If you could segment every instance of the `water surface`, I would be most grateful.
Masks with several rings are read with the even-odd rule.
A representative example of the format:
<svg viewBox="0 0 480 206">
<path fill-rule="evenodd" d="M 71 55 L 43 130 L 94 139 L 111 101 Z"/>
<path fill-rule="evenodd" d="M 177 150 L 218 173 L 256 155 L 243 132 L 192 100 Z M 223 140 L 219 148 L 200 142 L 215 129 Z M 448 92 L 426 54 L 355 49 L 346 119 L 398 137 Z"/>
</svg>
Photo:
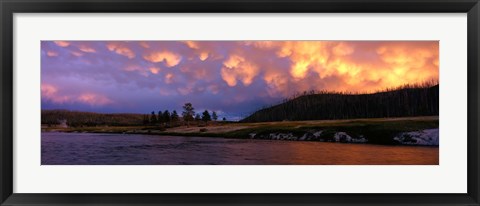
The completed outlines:
<svg viewBox="0 0 480 206">
<path fill-rule="evenodd" d="M 329 143 L 323 142 L 264 140 L 214 138 L 204 137 L 189 137 L 119 134 L 67 133 L 42 132 L 42 153 L 41 157 L 42 165 L 185 165 L 316 165 L 361 165 L 406 164 L 437 165 L 439 161 L 438 147 L 408 146 L 392 146 L 361 144 Z"/>
</svg>

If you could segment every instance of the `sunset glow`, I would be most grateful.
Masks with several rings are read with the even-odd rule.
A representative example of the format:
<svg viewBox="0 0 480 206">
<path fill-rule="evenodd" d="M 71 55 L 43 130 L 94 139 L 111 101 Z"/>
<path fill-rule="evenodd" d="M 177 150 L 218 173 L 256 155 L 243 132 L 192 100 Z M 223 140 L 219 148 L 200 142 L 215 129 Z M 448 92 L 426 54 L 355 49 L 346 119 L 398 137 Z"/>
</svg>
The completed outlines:
<svg viewBox="0 0 480 206">
<path fill-rule="evenodd" d="M 191 102 L 198 111 L 206 109 L 234 119 L 267 105 L 272 105 L 298 92 L 317 90 L 369 93 L 406 84 L 422 83 L 428 81 L 439 81 L 439 41 L 127 41 L 123 42 L 105 41 L 43 41 L 41 45 L 42 109 L 64 109 L 101 112 L 118 112 L 147 113 L 154 110 L 180 110 L 184 102 Z"/>
</svg>

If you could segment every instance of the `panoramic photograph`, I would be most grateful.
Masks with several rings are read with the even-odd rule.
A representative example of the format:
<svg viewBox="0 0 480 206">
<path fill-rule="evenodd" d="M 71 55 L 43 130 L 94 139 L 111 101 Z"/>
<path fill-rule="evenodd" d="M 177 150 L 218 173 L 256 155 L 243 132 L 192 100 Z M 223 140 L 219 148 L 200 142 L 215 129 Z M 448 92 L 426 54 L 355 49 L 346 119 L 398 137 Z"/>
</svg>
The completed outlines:
<svg viewBox="0 0 480 206">
<path fill-rule="evenodd" d="M 439 41 L 216 41 L 80 41 L 41 41 L 41 165 L 439 165 Z"/>
</svg>

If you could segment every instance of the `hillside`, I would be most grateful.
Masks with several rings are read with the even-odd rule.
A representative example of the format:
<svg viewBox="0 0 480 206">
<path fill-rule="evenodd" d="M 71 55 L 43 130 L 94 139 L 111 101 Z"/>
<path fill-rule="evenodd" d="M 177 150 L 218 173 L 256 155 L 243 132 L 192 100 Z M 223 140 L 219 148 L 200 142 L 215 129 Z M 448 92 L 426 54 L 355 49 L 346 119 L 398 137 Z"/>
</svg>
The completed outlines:
<svg viewBox="0 0 480 206">
<path fill-rule="evenodd" d="M 319 120 L 345 119 L 368 118 L 408 117 L 415 116 L 435 116 L 439 114 L 439 84 L 433 86 L 429 85 L 423 86 L 406 86 L 391 90 L 369 94 L 354 94 L 332 93 L 327 92 L 315 94 L 304 95 L 271 107 L 262 109 L 255 112 L 240 122 L 263 122 L 280 121 Z"/>
</svg>

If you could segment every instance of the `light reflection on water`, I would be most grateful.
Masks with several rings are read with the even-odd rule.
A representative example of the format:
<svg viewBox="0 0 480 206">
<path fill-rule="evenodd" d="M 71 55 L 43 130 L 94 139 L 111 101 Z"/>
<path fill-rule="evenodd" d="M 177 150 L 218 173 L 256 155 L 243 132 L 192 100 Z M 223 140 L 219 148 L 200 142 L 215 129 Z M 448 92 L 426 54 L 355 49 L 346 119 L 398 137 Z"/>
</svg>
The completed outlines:
<svg viewBox="0 0 480 206">
<path fill-rule="evenodd" d="M 198 137 L 158 136 L 148 135 L 96 134 L 86 133 L 58 133 L 42 132 L 42 165 L 179 165 L 183 164 L 192 165 L 314 165 L 383 165 L 388 164 L 439 165 L 439 147 L 401 146 L 392 146 L 361 144 L 352 144 L 296 141 L 234 139 Z"/>
</svg>

